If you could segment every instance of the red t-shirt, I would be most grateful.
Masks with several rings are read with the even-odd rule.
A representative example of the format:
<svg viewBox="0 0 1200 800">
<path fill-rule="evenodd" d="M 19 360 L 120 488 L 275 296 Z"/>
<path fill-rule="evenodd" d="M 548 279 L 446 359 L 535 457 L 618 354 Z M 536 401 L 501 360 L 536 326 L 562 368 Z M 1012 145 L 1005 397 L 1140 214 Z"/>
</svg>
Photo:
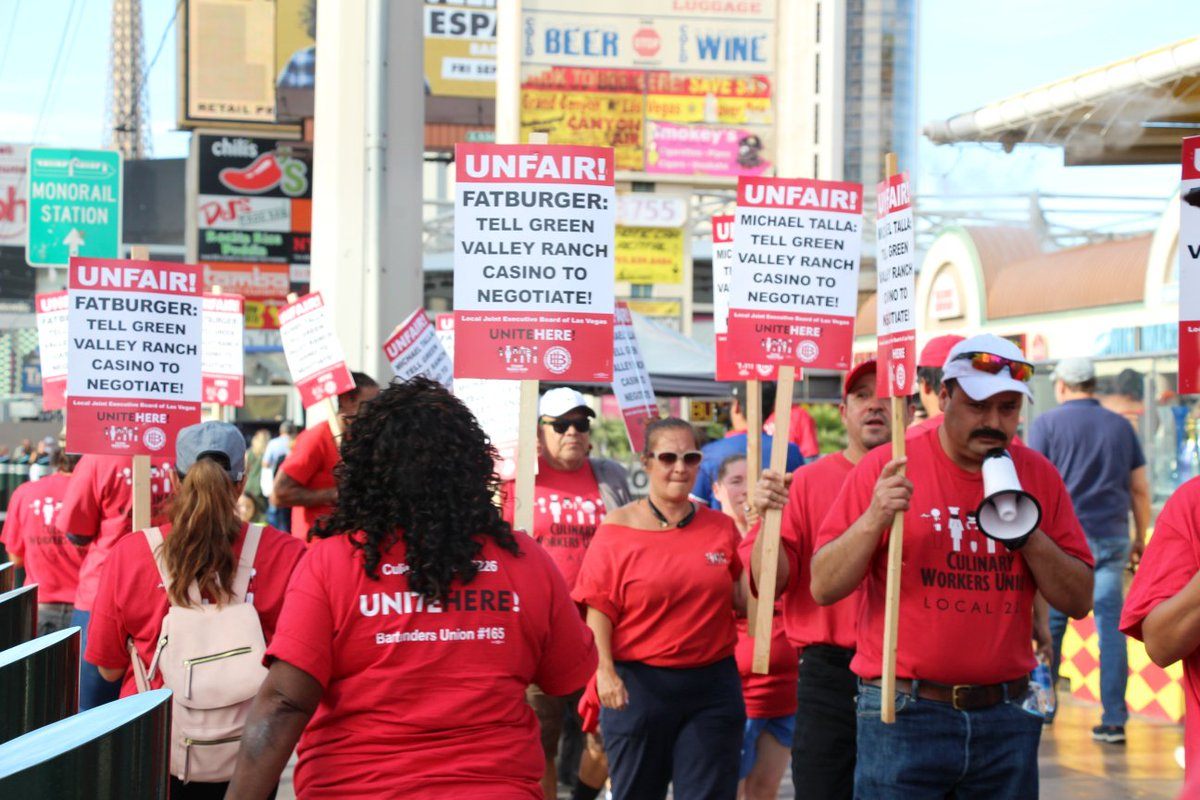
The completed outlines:
<svg viewBox="0 0 1200 800">
<path fill-rule="evenodd" d="M 1036 664 L 1032 649 L 1032 602 L 1038 588 L 1020 552 L 1010 552 L 978 530 L 973 513 L 983 498 L 982 473 L 962 470 L 943 452 L 936 428 L 908 442 L 907 475 L 915 487 L 909 509 L 905 514 L 896 676 L 949 684 L 991 684 L 1015 679 L 1030 672 Z M 1053 465 L 1041 455 L 1020 445 L 1009 447 L 1023 489 L 1038 500 L 1044 513 L 1039 527 L 1063 550 L 1090 566 L 1094 563 L 1062 480 Z M 885 532 L 865 577 L 857 629 L 857 651 L 850 668 L 863 679 L 880 677 L 889 532 Z M 889 446 L 870 451 L 851 473 L 818 532 L 816 550 L 841 535 L 868 509 L 879 473 L 892 456 Z"/>
<path fill-rule="evenodd" d="M 790 582 L 780 600 L 783 610 L 783 622 L 787 638 L 795 648 L 802 649 L 811 644 L 826 644 L 852 650 L 856 647 L 856 632 L 860 589 L 832 606 L 820 606 L 814 601 L 810 589 L 812 556 L 817 532 L 830 506 L 831 499 L 836 497 L 854 465 L 839 451 L 802 467 L 794 473 L 781 524 L 781 544 L 790 565 Z M 758 535 L 757 526 L 746 539 L 752 546 Z"/>
<path fill-rule="evenodd" d="M 296 438 L 292 449 L 280 466 L 281 470 L 309 491 L 336 487 L 334 469 L 340 459 L 338 447 L 327 421 L 302 431 Z M 307 540 L 309 531 L 318 519 L 333 512 L 333 505 L 309 506 L 297 506 L 292 508 L 292 535 L 303 541 Z"/>
<path fill-rule="evenodd" d="M 544 459 L 540 459 L 535 484 L 534 521 L 533 538 L 547 551 L 562 574 L 569 589 L 573 589 L 588 546 L 607 511 L 590 463 L 585 460 L 582 467 L 571 472 L 552 469 Z M 507 482 L 503 488 L 503 514 L 506 521 L 512 522 L 515 496 L 515 482 Z"/>
<path fill-rule="evenodd" d="M 379 580 L 366 578 L 360 553 L 345 535 L 314 542 L 293 577 L 269 654 L 307 672 L 325 688 L 321 703 L 299 742 L 295 782 L 298 797 L 310 798 L 381 797 L 430 798 L 539 798 L 544 762 L 536 717 L 525 699 L 525 686 L 534 682 L 550 695 L 565 695 L 582 688 L 597 666 L 596 647 L 550 557 L 524 534 L 517 533 L 520 557 L 504 551 L 491 538 L 481 538 L 480 571 L 467 587 L 455 582 L 446 603 L 432 603 L 409 591 L 403 539 L 382 555 Z"/>
<path fill-rule="evenodd" d="M 737 642 L 735 655 L 740 675 L 747 716 L 753 719 L 772 719 L 795 714 L 797 708 L 798 654 L 796 647 L 791 644 L 784 629 L 782 603 L 777 600 L 774 611 L 768 675 L 753 673 L 754 638 L 750 637 L 748 628 L 754 621 L 743 618 L 737 619 Z M 739 546 L 739 557 L 743 564 L 749 564 L 754 540 L 747 536 Z"/>
<path fill-rule="evenodd" d="M 944 413 L 939 413 L 923 420 L 907 428 L 905 435 L 907 441 L 923 435 L 931 430 L 935 430 L 940 427 L 944 417 Z"/>
<path fill-rule="evenodd" d="M 1120 623 L 1121 631 L 1134 638 L 1143 640 L 1142 625 L 1144 620 L 1160 603 L 1177 595 L 1200 570 L 1200 478 L 1193 478 L 1174 492 L 1157 518 L 1153 532 L 1125 601 Z M 1200 779 L 1200 647 L 1183 658 L 1183 677 L 1185 701 L 1185 770 L 1188 779 Z"/>
<path fill-rule="evenodd" d="M 144 534 L 138 532 L 119 541 L 110 553 L 90 617 L 85 661 L 107 668 L 126 668 L 120 696 L 135 694 L 136 688 L 126 644 L 131 636 L 144 665 L 148 665 L 156 647 L 162 624 L 170 606 L 156 563 Z M 254 571 L 246 595 L 258 613 L 266 641 L 271 642 L 290 577 L 305 550 L 302 543 L 271 527 L 265 527 L 254 560 Z M 240 555 L 248 526 L 244 525 L 233 546 L 235 558 Z M 165 539 L 170 536 L 170 523 L 160 527 Z M 152 688 L 161 688 L 161 676 L 156 676 Z"/>
<path fill-rule="evenodd" d="M 688 668 L 704 666 L 735 654 L 736 628 L 732 605 L 732 588 L 743 566 L 736 550 L 740 537 L 731 518 L 700 505 L 692 522 L 687 527 L 650 531 L 606 523 L 600 526 L 586 554 L 572 597 L 578 602 L 601 611 L 613 621 L 612 654 L 616 661 L 636 661 L 659 667 Z"/>
<path fill-rule="evenodd" d="M 64 533 L 92 539 L 81 566 L 74 608 L 85 611 L 92 609 L 105 559 L 118 541 L 132 530 L 132 456 L 83 455 L 72 473 L 56 526 Z M 166 503 L 173 489 L 174 470 L 171 461 L 151 462 L 151 522 L 160 526 L 165 520 Z"/>
<path fill-rule="evenodd" d="M 56 526 L 55 516 L 62 504 L 70 478 L 69 474 L 57 472 L 36 481 L 23 483 L 12 493 L 0 538 L 10 554 L 23 559 L 27 585 L 38 584 L 38 603 L 74 603 L 86 548 L 72 544 Z"/>
<path fill-rule="evenodd" d="M 820 452 L 817 427 L 816 423 L 811 415 L 802 405 L 793 405 L 790 417 L 789 441 L 797 446 L 805 460 L 810 460 L 816 458 Z M 763 427 L 764 431 L 770 435 L 774 435 L 774 412 L 768 418 Z"/>
</svg>

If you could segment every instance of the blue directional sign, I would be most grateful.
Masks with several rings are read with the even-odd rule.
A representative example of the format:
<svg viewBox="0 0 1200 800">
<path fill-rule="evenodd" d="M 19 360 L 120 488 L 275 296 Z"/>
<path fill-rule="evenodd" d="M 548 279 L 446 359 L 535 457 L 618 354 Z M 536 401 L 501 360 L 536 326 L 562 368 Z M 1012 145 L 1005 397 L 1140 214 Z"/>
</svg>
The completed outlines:
<svg viewBox="0 0 1200 800">
<path fill-rule="evenodd" d="M 28 190 L 29 218 L 26 260 L 32 266 L 66 266 L 72 256 L 120 258 L 122 231 L 122 157 L 117 150 L 86 150 L 34 147 L 29 150 Z"/>
</svg>

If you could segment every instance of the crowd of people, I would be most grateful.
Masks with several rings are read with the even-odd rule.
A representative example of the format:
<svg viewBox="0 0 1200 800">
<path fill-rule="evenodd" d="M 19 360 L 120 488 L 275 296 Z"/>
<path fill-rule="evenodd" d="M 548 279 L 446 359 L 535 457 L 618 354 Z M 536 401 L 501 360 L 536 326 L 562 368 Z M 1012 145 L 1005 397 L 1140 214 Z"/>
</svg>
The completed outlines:
<svg viewBox="0 0 1200 800">
<path fill-rule="evenodd" d="M 839 406 L 845 447 L 812 459 L 790 441 L 785 474 L 749 469 L 745 385 L 734 398 L 731 436 L 702 446 L 691 423 L 670 416 L 649 423 L 640 455 L 648 493 L 634 498 L 623 466 L 592 453 L 592 408 L 574 388 L 553 388 L 539 399 L 535 493 L 526 500 L 495 476 L 496 451 L 466 406 L 435 383 L 420 378 L 382 388 L 363 373 L 337 402 L 337 420 L 246 437 L 232 425 L 210 421 L 183 430 L 171 455 L 152 462 L 152 528 L 132 532 L 130 458 L 66 454 L 56 441 L 46 444 L 48 475 L 14 492 L 1 538 L 11 557 L 39 587 L 40 633 L 78 624 L 82 631 L 81 709 L 158 686 L 173 689 L 172 797 L 272 798 L 292 752 L 300 798 L 391 797 L 553 798 L 564 783 L 575 800 L 593 800 L 609 785 L 613 798 L 773 798 L 789 768 L 798 798 L 1037 797 L 1037 748 L 1048 715 L 1030 675 L 1041 658 L 1056 670 L 1065 622 L 1095 610 L 1100 634 L 1103 712 L 1093 737 L 1108 744 L 1124 741 L 1125 633 L 1143 639 L 1155 663 L 1185 662 L 1189 766 L 1200 761 L 1200 488 L 1189 482 L 1167 503 L 1148 546 L 1149 500 L 1144 458 L 1127 420 L 1096 402 L 1094 367 L 1084 359 L 1062 360 L 1054 373 L 1058 408 L 1038 416 L 1023 443 L 1016 437 L 1034 370 L 1015 345 L 992 335 L 933 338 L 920 355 L 904 458 L 892 458 L 893 418 L 877 391 L 877 362 L 860 362 L 844 378 Z M 1004 450 L 1041 515 L 1028 535 L 1008 537 L 983 529 L 975 512 L 984 500 L 983 462 Z M 890 530 L 900 516 L 904 525 L 895 695 L 883 693 L 883 637 Z M 774 602 L 769 672 L 755 674 L 748 606 Z M 774 597 L 758 597 L 764 518 L 782 515 Z M 1130 559 L 1142 565 L 1123 606 L 1120 577 Z M 513 529 L 519 502 L 532 502 L 532 531 Z"/>
</svg>

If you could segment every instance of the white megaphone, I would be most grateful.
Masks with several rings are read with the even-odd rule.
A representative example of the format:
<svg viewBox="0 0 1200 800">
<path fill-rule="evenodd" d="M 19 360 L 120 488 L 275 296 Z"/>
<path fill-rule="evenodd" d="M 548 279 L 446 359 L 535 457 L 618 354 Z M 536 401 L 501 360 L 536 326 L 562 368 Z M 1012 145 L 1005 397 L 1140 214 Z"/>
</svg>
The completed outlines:
<svg viewBox="0 0 1200 800">
<path fill-rule="evenodd" d="M 985 535 L 1002 543 L 1010 550 L 1015 550 L 1022 546 L 1041 521 L 1042 511 L 1036 499 L 1022 489 L 1010 454 L 1004 449 L 995 449 L 987 454 L 982 464 L 984 499 L 976 511 L 976 520 L 980 529 Z"/>
</svg>

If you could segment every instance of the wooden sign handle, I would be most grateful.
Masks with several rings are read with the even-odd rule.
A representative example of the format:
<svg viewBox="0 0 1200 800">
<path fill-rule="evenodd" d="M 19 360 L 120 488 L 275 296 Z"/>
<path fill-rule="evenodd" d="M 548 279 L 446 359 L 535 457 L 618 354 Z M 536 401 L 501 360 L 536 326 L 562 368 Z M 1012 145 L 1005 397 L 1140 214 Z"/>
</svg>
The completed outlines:
<svg viewBox="0 0 1200 800">
<path fill-rule="evenodd" d="M 132 527 L 135 531 L 150 528 L 152 515 L 151 464 L 150 455 L 133 455 L 132 460 Z M 133 246 L 130 250 L 130 257 L 134 260 L 149 260 L 149 249 L 144 246 Z"/>
<path fill-rule="evenodd" d="M 539 382 L 535 380 L 521 380 L 520 386 L 519 426 L 513 524 L 515 529 L 522 530 L 532 537 L 533 533 L 537 444 L 538 406 Z"/>
<path fill-rule="evenodd" d="M 766 513 L 760 533 L 760 571 L 757 583 L 758 599 L 755 616 L 749 626 L 755 629 L 752 671 L 756 674 L 767 674 L 769 669 L 782 515 L 782 509 L 770 509 Z M 779 367 L 774 414 L 775 419 L 770 462 L 771 471 L 781 475 L 786 472 L 792 397 L 795 378 L 795 367 L 789 365 Z"/>
<path fill-rule="evenodd" d="M 761 436 L 763 424 L 761 401 L 761 382 L 757 380 L 746 380 L 745 406 L 742 410 L 747 419 L 747 505 L 753 505 L 755 489 L 761 474 Z M 751 593 L 747 598 L 747 620 L 751 621 L 757 618 L 757 597 Z M 747 624 L 747 631 L 752 639 L 756 635 L 754 624 Z"/>
<path fill-rule="evenodd" d="M 889 539 L 886 578 L 885 613 L 883 647 L 881 715 L 882 723 L 891 724 L 895 721 L 896 670 L 900 591 L 903 547 L 904 513 L 897 513 L 894 518 Z M 893 459 L 905 457 L 905 439 L 907 416 L 907 397 L 891 397 L 891 426 Z M 885 159 L 886 174 L 889 179 L 898 172 L 896 153 L 887 153 Z"/>
</svg>

